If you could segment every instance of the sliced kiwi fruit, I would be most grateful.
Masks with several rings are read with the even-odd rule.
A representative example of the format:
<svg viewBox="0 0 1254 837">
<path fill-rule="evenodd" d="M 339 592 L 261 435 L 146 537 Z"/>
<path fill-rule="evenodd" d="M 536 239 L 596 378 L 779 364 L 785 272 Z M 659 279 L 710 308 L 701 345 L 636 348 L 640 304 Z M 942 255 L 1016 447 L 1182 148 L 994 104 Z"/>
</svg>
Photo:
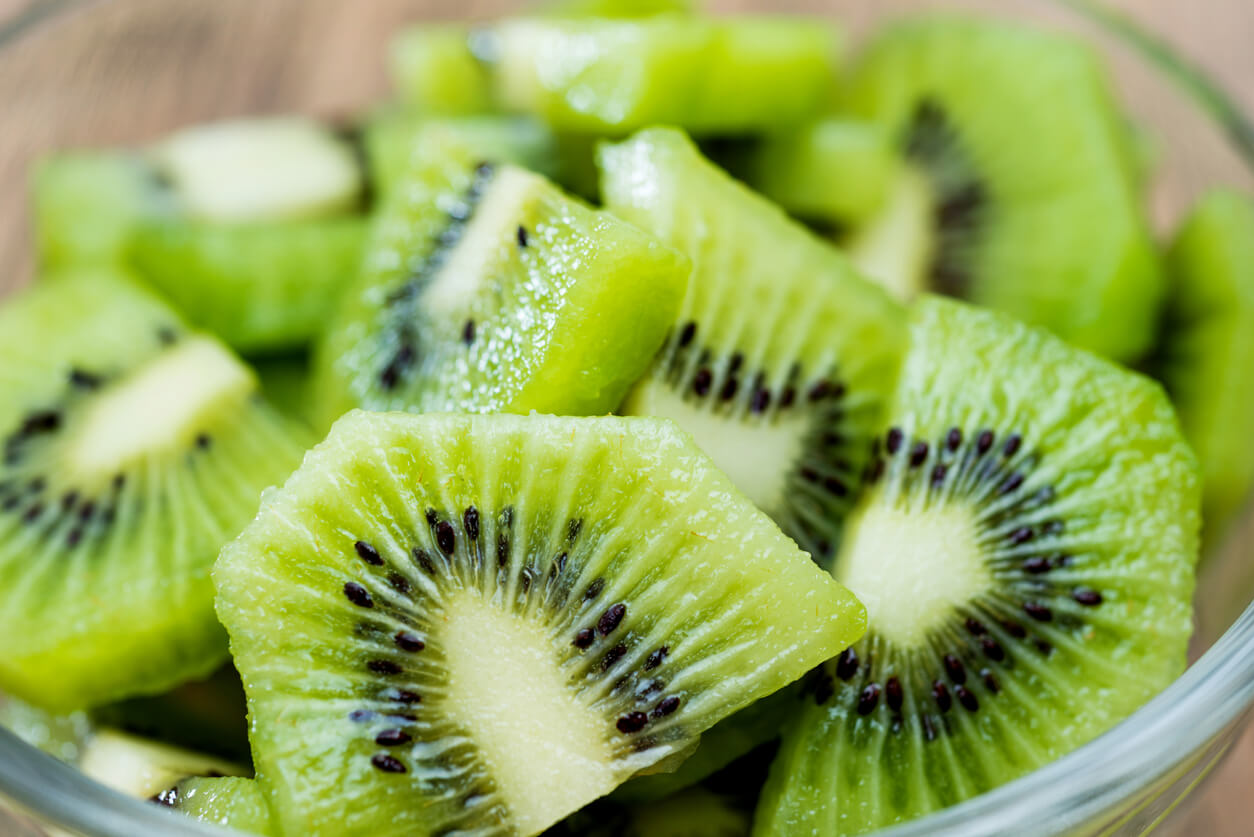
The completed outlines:
<svg viewBox="0 0 1254 837">
<path fill-rule="evenodd" d="M 256 780 L 242 777 L 226 776 L 222 777 L 194 777 L 186 779 L 157 795 L 153 801 L 169 807 L 195 819 L 229 828 L 242 833 L 258 835 L 276 835 L 277 833 L 264 792 Z"/>
<path fill-rule="evenodd" d="M 405 184 L 396 188 L 375 220 L 363 270 L 316 355 L 316 395 L 322 420 L 327 425 L 353 407 L 384 410 L 599 414 L 612 410 L 661 344 L 682 299 L 689 269 L 686 259 L 630 225 L 569 198 L 542 177 L 513 165 L 487 162 L 454 137 L 441 133 L 431 136 Z"/>
<path fill-rule="evenodd" d="M 862 834 L 952 805 L 1041 766 L 1102 733 L 1168 685 L 1185 668 L 1199 527 L 1199 470 L 1168 401 L 1158 384 L 999 313 L 927 296 L 912 311 L 911 346 L 890 411 L 890 423 L 865 474 L 870 485 L 851 517 L 832 572 L 867 604 L 871 626 L 865 638 L 807 676 L 759 805 L 755 835 Z"/>
<path fill-rule="evenodd" d="M 833 226 L 848 227 L 873 215 L 884 206 L 901 164 L 900 156 L 892 140 L 878 125 L 835 117 L 825 117 L 788 131 L 766 135 L 747 157 L 744 174 L 747 182 L 794 216 Z"/>
<path fill-rule="evenodd" d="M 187 129 L 141 151 L 78 152 L 51 156 L 37 170 L 34 201 L 42 273 L 55 276 L 75 269 L 110 267 L 132 270 L 176 304 L 192 323 L 215 332 L 235 348 L 248 353 L 287 350 L 309 342 L 358 265 L 365 226 L 361 211 L 364 177 L 351 146 L 331 130 L 308 120 L 284 117 L 209 124 Z"/>
<path fill-rule="evenodd" d="M 132 232 L 128 251 L 130 267 L 199 326 L 211 331 L 242 353 L 280 352 L 308 344 L 324 326 L 327 315 L 358 270 L 367 229 L 365 217 L 347 215 L 318 221 L 243 225 L 209 225 L 174 221 L 142 223 Z"/>
<path fill-rule="evenodd" d="M 476 52 L 480 35 L 467 26 L 459 24 L 422 24 L 401 29 L 391 40 L 388 53 L 388 72 L 397 95 L 406 106 L 424 114 L 466 115 L 488 113 L 494 110 L 494 100 L 488 67 Z"/>
<path fill-rule="evenodd" d="M 748 496 L 819 562 L 829 560 L 839 543 L 841 522 L 855 499 L 870 441 L 879 431 L 884 403 L 892 388 L 905 337 L 905 314 L 882 289 L 859 277 L 839 251 L 784 215 L 780 209 L 704 160 L 689 140 L 675 129 L 649 129 L 622 143 L 601 148 L 602 193 L 607 207 L 690 257 L 695 269 L 670 336 L 647 373 L 632 390 L 621 409 L 627 414 L 665 416 L 681 425 Z"/>
<path fill-rule="evenodd" d="M 586 19 L 518 19 L 505 21 L 490 29 L 495 94 L 505 108 L 533 114 L 559 130 L 619 135 L 657 123 L 675 125 L 700 134 L 754 133 L 807 120 L 830 101 L 836 72 L 838 40 L 830 20 L 767 18 L 706 19 L 676 14 L 632 20 Z"/>
<path fill-rule="evenodd" d="M 1201 198 L 1175 237 L 1167 259 L 1170 288 L 1162 335 L 1151 367 L 1164 382 L 1177 408 L 1185 433 L 1201 461 L 1204 480 L 1204 522 L 1208 540 L 1219 535 L 1247 498 L 1254 480 L 1254 445 L 1248 440 L 1248 429 L 1254 422 L 1254 203 L 1249 196 L 1228 191 L 1215 191 Z"/>
<path fill-rule="evenodd" d="M 889 26 L 869 45 L 845 89 L 842 104 L 851 118 L 872 121 L 894 138 L 907 164 L 880 217 L 868 219 L 849 244 L 853 258 L 891 287 L 916 293 L 926 289 L 962 297 L 1044 326 L 1077 345 L 1124 361 L 1140 357 L 1151 345 L 1164 285 L 1134 174 L 1136 152 L 1098 56 L 1083 43 L 1033 27 L 959 16 L 931 16 Z M 876 235 L 880 224 L 895 228 L 895 234 Z"/>
<path fill-rule="evenodd" d="M 215 339 L 189 330 L 174 312 L 138 287 L 93 276 L 37 285 L 0 306 L 0 590 L 0 689 L 45 708 L 68 711 L 164 690 L 190 677 L 208 674 L 227 657 L 226 637 L 214 617 L 209 570 L 220 546 L 239 532 L 254 513 L 262 489 L 289 474 L 306 448 L 307 434 L 257 399 L 254 374 Z"/>
<path fill-rule="evenodd" d="M 90 778 L 119 792 L 138 799 L 150 799 L 188 777 L 240 776 L 247 772 L 243 766 L 180 748 L 102 728 L 93 735 L 84 749 L 78 767 Z"/>
<path fill-rule="evenodd" d="M 862 606 L 748 503 L 678 427 L 655 419 L 385 414 L 356 411 L 343 418 L 282 489 L 266 495 L 258 518 L 222 554 L 215 569 L 219 608 L 248 695 L 254 760 L 284 832 L 535 834 L 635 774 L 688 751 L 712 724 L 798 677 L 864 630 Z"/>
<path fill-rule="evenodd" d="M 413 155 L 423 155 L 426 139 L 434 132 L 449 134 L 473 150 L 483 158 L 512 163 L 552 178 L 560 179 L 562 164 L 558 138 L 542 123 L 525 117 L 490 115 L 454 117 L 434 117 L 416 112 L 385 110 L 368 119 L 364 127 L 364 142 L 372 188 L 379 195 L 386 195 L 407 176 Z"/>
</svg>

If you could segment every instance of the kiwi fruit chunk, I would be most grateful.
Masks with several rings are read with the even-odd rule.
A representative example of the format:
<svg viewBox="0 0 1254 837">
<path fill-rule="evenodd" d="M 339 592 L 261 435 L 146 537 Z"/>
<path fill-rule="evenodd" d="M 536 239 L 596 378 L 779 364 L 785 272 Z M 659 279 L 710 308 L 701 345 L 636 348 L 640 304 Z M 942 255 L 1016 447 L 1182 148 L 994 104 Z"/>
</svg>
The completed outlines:
<svg viewBox="0 0 1254 837">
<path fill-rule="evenodd" d="M 744 177 L 748 183 L 796 217 L 828 225 L 846 227 L 872 216 L 884 206 L 901 165 L 900 156 L 891 138 L 877 125 L 835 117 L 824 117 L 790 131 L 767 135 L 756 145 L 745 162 Z"/>
<path fill-rule="evenodd" d="M 639 772 L 691 749 L 702 732 L 724 717 L 794 680 L 864 631 L 863 607 L 749 504 L 679 428 L 655 418 L 425 415 L 355 411 L 341 419 L 281 490 L 267 494 L 257 519 L 222 553 L 215 570 L 219 607 L 248 696 L 254 761 L 285 833 L 464 833 L 535 834 Z"/>
<path fill-rule="evenodd" d="M 363 136 L 372 188 L 377 195 L 387 195 L 398 182 L 403 182 L 410 169 L 412 156 L 425 154 L 426 138 L 437 132 L 450 135 L 474 151 L 482 158 L 511 163 L 555 179 L 560 179 L 562 168 L 558 139 L 543 123 L 524 117 L 489 115 L 454 117 L 436 117 L 408 111 L 387 110 L 370 117 L 364 125 Z"/>
<path fill-rule="evenodd" d="M 544 178 L 513 165 L 485 162 L 474 150 L 445 133 L 432 134 L 405 184 L 396 188 L 375 218 L 363 270 L 316 353 L 315 392 L 321 418 L 326 426 L 352 407 L 383 410 L 601 414 L 613 409 L 659 348 L 680 304 L 690 267 L 684 258 L 628 224 L 566 196 Z"/>
<path fill-rule="evenodd" d="M 277 834 L 264 792 L 255 779 L 228 776 L 224 777 L 194 777 L 186 779 L 157 795 L 153 801 L 171 808 L 195 819 L 232 829 L 242 833 L 258 835 L 273 835 Z"/>
<path fill-rule="evenodd" d="M 1198 543 L 1200 484 L 1197 464 L 1160 385 L 1003 314 L 926 296 L 911 311 L 911 342 L 885 432 L 866 471 L 869 485 L 851 516 L 832 572 L 866 603 L 870 620 L 867 636 L 807 676 L 758 808 L 755 835 L 863 834 L 949 806 L 1037 768 L 1099 735 L 1167 686 L 1185 669 Z"/>
<path fill-rule="evenodd" d="M 25 290 L 0 307 L 0 585 L 0 689 L 49 710 L 74 711 L 141 694 L 159 693 L 182 681 L 211 672 L 227 657 L 226 636 L 214 617 L 210 567 L 221 545 L 236 535 L 255 512 L 260 490 L 286 476 L 302 457 L 307 435 L 258 399 L 253 373 L 214 338 L 189 330 L 173 311 L 138 287 L 98 277 L 71 277 Z"/>
<path fill-rule="evenodd" d="M 678 126 L 696 134 L 756 133 L 806 120 L 830 102 L 836 71 L 839 41 L 831 21 L 790 18 L 740 18 L 719 20 L 678 15 L 663 15 L 633 20 L 587 19 L 519 19 L 503 21 L 489 30 L 495 94 L 505 108 L 535 115 L 558 130 L 619 135 L 658 123 Z"/>
<path fill-rule="evenodd" d="M 913 294 L 925 289 L 958 296 L 1048 328 L 1076 345 L 1125 361 L 1140 358 L 1151 345 L 1165 286 L 1134 174 L 1135 150 L 1099 57 L 1082 42 L 1033 27 L 962 16 L 928 16 L 887 27 L 864 52 L 841 97 L 847 116 L 877 124 L 896 142 L 907 164 L 881 215 L 867 220 L 847 245 L 855 261 L 889 286 Z M 885 274 L 885 264 L 905 270 L 904 275 Z M 1050 107 L 1025 107 L 1025 103 L 1048 101 Z M 877 235 L 882 224 L 896 232 Z"/>
<path fill-rule="evenodd" d="M 489 113 L 495 109 L 488 67 L 475 52 L 481 34 L 462 24 L 421 24 L 400 29 L 391 39 L 388 54 L 388 72 L 397 96 L 407 107 L 424 114 L 465 115 Z"/>
<path fill-rule="evenodd" d="M 242 766 L 194 752 L 102 728 L 92 736 L 85 748 L 78 766 L 89 777 L 123 794 L 140 799 L 149 799 L 189 777 L 198 776 L 238 776 L 247 772 Z"/>
<path fill-rule="evenodd" d="M 172 220 L 142 223 L 132 232 L 128 250 L 129 264 L 136 274 L 185 313 L 194 324 L 212 332 L 240 352 L 258 354 L 281 352 L 308 345 L 324 326 L 326 318 L 359 266 L 367 230 L 365 217 L 348 215 L 334 218 L 293 223 L 215 225 Z"/>
<path fill-rule="evenodd" d="M 1254 448 L 1246 434 L 1254 419 L 1254 204 L 1249 196 L 1225 190 L 1208 193 L 1198 201 L 1175 236 L 1166 260 L 1170 286 L 1161 339 L 1151 366 L 1174 400 L 1186 435 L 1197 454 L 1203 469 L 1203 525 L 1208 542 L 1220 534 L 1245 502 L 1254 479 Z"/>
<path fill-rule="evenodd" d="M 607 208 L 689 256 L 695 266 L 687 294 L 664 347 L 621 406 L 624 414 L 666 416 L 688 431 L 739 488 L 821 563 L 830 559 L 839 543 L 842 519 L 854 502 L 871 439 L 878 436 L 884 404 L 892 389 L 905 338 L 905 313 L 883 290 L 858 276 L 841 253 L 786 216 L 781 210 L 705 160 L 683 134 L 673 129 L 649 129 L 622 143 L 601 149 L 602 191 Z"/>
</svg>

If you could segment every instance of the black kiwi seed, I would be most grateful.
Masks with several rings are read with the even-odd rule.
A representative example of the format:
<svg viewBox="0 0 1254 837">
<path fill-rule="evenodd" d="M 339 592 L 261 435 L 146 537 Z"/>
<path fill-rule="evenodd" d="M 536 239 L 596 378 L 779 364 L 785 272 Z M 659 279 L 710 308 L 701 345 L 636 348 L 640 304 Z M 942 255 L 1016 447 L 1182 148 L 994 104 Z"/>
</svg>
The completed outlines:
<svg viewBox="0 0 1254 837">
<path fill-rule="evenodd" d="M 578 538 L 581 533 L 583 525 L 582 518 L 569 519 L 567 526 L 567 543 L 574 543 Z"/>
<path fill-rule="evenodd" d="M 364 608 L 372 608 L 374 604 L 371 594 L 361 585 L 355 582 L 346 582 L 343 588 L 346 597 L 354 604 Z"/>
<path fill-rule="evenodd" d="M 528 233 L 524 226 L 517 226 L 516 239 L 519 246 L 524 248 L 528 246 Z"/>
<path fill-rule="evenodd" d="M 1052 611 L 1046 605 L 1033 601 L 1028 601 L 1023 603 L 1023 609 L 1026 614 L 1035 620 L 1043 622 L 1052 620 Z"/>
<path fill-rule="evenodd" d="M 394 639 L 396 646 L 405 651 L 413 653 L 421 651 L 426 647 L 424 642 L 416 635 L 408 631 L 402 631 L 395 634 Z"/>
<path fill-rule="evenodd" d="M 385 695 L 386 699 L 392 702 L 406 705 L 410 705 L 419 703 L 423 700 L 420 695 L 414 692 L 407 690 L 396 690 L 390 692 Z"/>
<path fill-rule="evenodd" d="M 932 685 L 931 693 L 939 709 L 942 713 L 946 712 L 952 707 L 952 698 L 946 685 L 943 681 L 935 680 Z"/>
<path fill-rule="evenodd" d="M 423 571 L 429 575 L 435 575 L 436 569 L 429 554 L 425 550 L 415 547 L 412 551 L 413 559 Z"/>
<path fill-rule="evenodd" d="M 400 774 L 406 773 L 407 769 L 404 764 L 392 756 L 385 754 L 376 754 L 371 759 L 371 764 L 377 769 L 385 773 Z"/>
<path fill-rule="evenodd" d="M 898 677 L 894 676 L 888 678 L 885 684 L 885 697 L 886 703 L 892 711 L 899 712 L 902 708 L 904 697 L 904 692 Z"/>
<path fill-rule="evenodd" d="M 644 665 L 644 670 L 649 671 L 655 669 L 661 664 L 669 653 L 669 646 L 662 646 L 650 653 Z"/>
<path fill-rule="evenodd" d="M 706 368 L 700 368 L 693 377 L 692 388 L 695 394 L 702 397 L 709 393 L 713 377 L 711 371 Z"/>
<path fill-rule="evenodd" d="M 411 589 L 410 581 L 404 576 L 396 572 L 391 572 L 388 576 L 388 582 L 397 592 L 405 594 L 409 593 Z"/>
<path fill-rule="evenodd" d="M 652 714 L 654 718 L 665 717 L 676 712 L 681 703 L 680 698 L 673 696 L 668 696 L 658 703 Z"/>
<path fill-rule="evenodd" d="M 1085 606 L 1096 606 L 1101 604 L 1103 600 L 1102 595 L 1097 591 L 1087 588 L 1076 588 L 1072 593 L 1072 598 L 1078 603 Z"/>
<path fill-rule="evenodd" d="M 472 505 L 466 508 L 463 515 L 463 521 L 464 529 L 469 540 L 473 541 L 477 541 L 480 533 L 479 520 L 479 513 L 476 507 Z"/>
<path fill-rule="evenodd" d="M 195 438 L 195 444 L 198 449 L 205 450 L 211 446 L 212 440 L 208 434 L 204 433 L 199 433 Z"/>
<path fill-rule="evenodd" d="M 604 589 L 605 583 L 604 578 L 598 577 L 591 582 L 584 595 L 585 600 L 590 601 L 597 598 Z"/>
<path fill-rule="evenodd" d="M 841 680 L 848 681 L 856 674 L 859 666 L 859 659 L 854 649 L 851 647 L 843 651 L 839 657 L 836 666 L 836 674 Z"/>
<path fill-rule="evenodd" d="M 620 643 L 612 648 L 606 653 L 601 662 L 601 671 L 607 671 L 627 653 L 627 647 Z"/>
<path fill-rule="evenodd" d="M 682 348 L 687 347 L 692 341 L 695 336 L 697 327 L 695 322 L 689 321 L 681 330 L 678 339 L 678 345 Z"/>
<path fill-rule="evenodd" d="M 965 682 L 966 678 L 966 671 L 962 662 L 954 654 L 946 654 L 943 659 L 943 663 L 947 673 L 954 684 L 961 684 Z"/>
<path fill-rule="evenodd" d="M 455 533 L 451 524 L 446 521 L 441 521 L 436 524 L 435 530 L 437 545 L 441 551 L 447 556 L 451 556 L 455 548 Z"/>
<path fill-rule="evenodd" d="M 881 692 L 880 684 L 872 682 L 865 687 L 861 693 L 858 700 L 857 709 L 858 714 L 863 716 L 868 715 L 873 711 L 878 703 Z"/>
<path fill-rule="evenodd" d="M 474 343 L 476 334 L 476 325 L 474 319 L 467 319 L 462 330 L 462 340 L 468 346 Z"/>
<path fill-rule="evenodd" d="M 645 713 L 638 711 L 632 711 L 621 716 L 617 721 L 616 725 L 618 730 L 624 734 L 630 734 L 638 732 L 643 729 L 648 722 L 648 717 Z"/>
<path fill-rule="evenodd" d="M 582 650 L 591 646 L 595 640 L 595 632 L 590 628 L 584 628 L 577 632 L 572 643 L 574 646 Z"/>
<path fill-rule="evenodd" d="M 69 383 L 73 386 L 80 389 L 90 390 L 95 389 L 103 383 L 103 378 L 100 376 L 75 367 L 69 374 Z"/>
<path fill-rule="evenodd" d="M 597 629 L 602 636 L 607 636 L 615 630 L 620 624 L 625 616 L 627 609 L 626 605 L 620 602 L 613 605 L 605 610 L 602 614 L 597 623 Z"/>
<path fill-rule="evenodd" d="M 375 743 L 381 746 L 400 746 L 412 741 L 412 736 L 401 729 L 392 728 L 384 730 L 377 734 L 375 738 Z"/>
<path fill-rule="evenodd" d="M 368 661 L 367 668 L 371 671 L 377 674 L 390 676 L 400 674 L 402 670 L 401 665 L 389 660 L 384 660 L 377 659 Z"/>
<path fill-rule="evenodd" d="M 375 547 L 363 541 L 359 540 L 354 543 L 355 550 L 359 557 L 368 564 L 375 566 L 382 566 L 384 562 Z"/>
<path fill-rule="evenodd" d="M 348 717 L 350 721 L 360 723 L 372 720 L 377 714 L 369 710 L 361 709 L 351 711 Z"/>
</svg>

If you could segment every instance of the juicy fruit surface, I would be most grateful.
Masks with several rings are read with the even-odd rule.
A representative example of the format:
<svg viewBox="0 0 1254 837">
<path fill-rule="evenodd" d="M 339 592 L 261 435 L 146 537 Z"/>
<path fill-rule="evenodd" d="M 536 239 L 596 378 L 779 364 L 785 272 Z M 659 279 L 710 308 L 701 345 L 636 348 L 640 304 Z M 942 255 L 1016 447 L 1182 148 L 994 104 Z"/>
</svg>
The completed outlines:
<svg viewBox="0 0 1254 837">
<path fill-rule="evenodd" d="M 1129 168 L 1130 151 L 1126 129 L 1117 112 L 1099 61 L 1081 44 L 1038 30 L 991 21 L 939 17 L 898 24 L 880 35 L 865 54 L 846 90 L 845 104 L 852 115 L 878 123 L 900 142 L 907 160 L 926 174 L 933 193 L 930 204 L 935 223 L 926 282 L 933 290 L 961 296 L 1047 327 L 1074 344 L 1123 360 L 1136 359 L 1150 346 L 1164 285 Z M 1029 101 L 1049 101 L 1049 108 L 1023 108 Z"/>
<path fill-rule="evenodd" d="M 655 124 L 674 124 L 695 133 L 759 131 L 800 122 L 821 108 L 831 95 L 837 57 L 837 38 L 830 21 L 755 18 L 720 21 L 665 15 L 639 20 L 583 20 L 521 19 L 503 22 L 493 29 L 495 93 L 506 107 L 535 115 L 561 130 L 619 134 Z"/>
<path fill-rule="evenodd" d="M 140 277 L 174 303 L 195 324 L 210 331 L 241 352 L 268 352 L 307 345 L 324 326 L 345 286 L 351 282 L 359 264 L 366 231 L 366 220 L 352 215 L 338 218 L 291 223 L 213 225 L 173 220 L 141 224 L 130 234 L 129 263 Z"/>
<path fill-rule="evenodd" d="M 689 267 L 682 257 L 634 228 L 563 195 L 543 178 L 509 165 L 483 165 L 471 149 L 445 137 L 417 159 L 410 182 L 398 188 L 375 221 L 362 274 L 344 302 L 344 311 L 320 346 L 316 393 L 327 424 L 352 407 L 385 410 L 598 414 L 614 408 L 661 343 L 683 293 Z"/>
<path fill-rule="evenodd" d="M 172 792 L 159 797 L 160 802 L 198 820 L 230 828 L 243 833 L 258 835 L 277 834 L 263 790 L 256 780 L 237 777 L 188 778 L 175 786 Z"/>
<path fill-rule="evenodd" d="M 190 751 L 108 730 L 101 730 L 93 735 L 84 749 L 79 767 L 87 775 L 110 788 L 134 798 L 146 800 L 185 779 L 194 776 L 236 776 L 245 771 L 238 765 Z"/>
<path fill-rule="evenodd" d="M 819 560 L 827 560 L 839 541 L 840 523 L 853 500 L 866 448 L 879 426 L 884 400 L 891 391 L 904 338 L 905 314 L 882 290 L 857 276 L 842 255 L 702 158 L 685 136 L 671 129 L 651 129 L 601 151 L 602 189 L 607 208 L 686 254 L 695 266 L 686 296 L 668 340 L 650 370 L 625 401 L 623 412 L 668 417 L 685 428 L 746 495 Z"/>
<path fill-rule="evenodd" d="M 135 694 L 152 693 L 188 677 L 208 672 L 226 656 L 225 636 L 214 618 L 209 570 L 220 546 L 236 534 L 255 511 L 261 488 L 284 477 L 299 458 L 305 439 L 254 398 L 252 374 L 214 340 L 187 332 L 175 314 L 147 294 L 118 280 L 69 278 L 29 290 L 0 308 L 0 425 L 4 453 L 0 465 L 0 581 L 6 593 L 0 605 L 0 681 L 5 689 L 40 706 L 70 710 Z"/>
<path fill-rule="evenodd" d="M 1208 538 L 1219 534 L 1244 502 L 1254 480 L 1254 447 L 1248 439 L 1248 429 L 1254 419 L 1254 206 L 1246 195 L 1217 191 L 1202 199 L 1178 234 L 1169 254 L 1170 298 L 1155 370 L 1164 382 L 1178 410 L 1185 433 L 1201 461 L 1204 479 L 1204 516 Z"/>
<path fill-rule="evenodd" d="M 388 58 L 390 75 L 400 97 L 408 106 L 426 113 L 460 115 L 485 113 L 493 109 L 491 82 L 486 65 L 477 57 L 472 47 L 472 34 L 467 26 L 452 24 L 415 26 L 401 30 L 391 41 Z"/>
<path fill-rule="evenodd" d="M 744 500 L 673 424 L 647 419 L 355 414 L 344 417 L 283 488 L 267 497 L 257 520 L 223 552 L 216 569 L 218 604 L 249 699 L 254 757 L 277 816 L 288 833 L 395 834 L 448 830 L 534 834 L 643 768 L 692 745 L 697 735 L 731 712 L 781 687 L 862 633 L 863 608 Z"/>
<path fill-rule="evenodd" d="M 767 783 L 755 834 L 860 834 L 957 803 L 1056 758 L 1108 729 L 1170 683 L 1185 667 L 1199 526 L 1198 470 L 1169 404 L 1157 384 L 1001 315 L 930 297 L 917 304 L 912 319 L 912 344 L 890 412 L 891 425 L 867 474 L 873 484 L 852 516 L 833 572 L 866 602 L 871 626 L 866 638 L 810 676 Z"/>
</svg>

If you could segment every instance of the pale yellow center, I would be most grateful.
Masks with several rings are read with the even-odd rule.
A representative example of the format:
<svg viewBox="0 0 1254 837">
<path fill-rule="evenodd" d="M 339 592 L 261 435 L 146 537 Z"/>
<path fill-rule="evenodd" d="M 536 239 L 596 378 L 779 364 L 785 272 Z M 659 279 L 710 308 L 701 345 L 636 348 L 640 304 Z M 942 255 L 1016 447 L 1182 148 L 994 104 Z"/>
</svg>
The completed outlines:
<svg viewBox="0 0 1254 837">
<path fill-rule="evenodd" d="M 186 444 L 203 429 L 197 424 L 209 409 L 221 409 L 224 400 L 242 400 L 256 387 L 250 371 L 218 342 L 204 337 L 190 337 L 141 368 L 105 393 L 94 403 L 74 437 L 65 464 L 75 475 L 88 479 L 110 477 L 128 464 L 152 453 Z"/>
<path fill-rule="evenodd" d="M 883 504 L 872 504 L 850 519 L 835 570 L 836 578 L 850 588 L 867 607 L 870 629 L 902 647 L 915 646 L 952 614 L 953 608 L 967 602 L 991 585 L 992 579 L 977 542 L 974 518 L 965 508 L 938 505 L 926 511 L 897 509 Z"/>
<path fill-rule="evenodd" d="M 440 633 L 448 664 L 448 715 L 470 733 L 511 812 L 515 829 L 522 834 L 539 833 L 558 819 L 612 790 L 621 779 L 612 768 L 613 760 L 607 739 L 609 731 L 607 720 L 578 701 L 555 660 L 552 644 L 542 628 L 528 619 L 507 612 L 471 592 L 462 592 L 448 603 Z"/>
<path fill-rule="evenodd" d="M 935 239 L 932 189 L 925 174 L 904 166 L 877 217 L 865 224 L 845 245 L 849 257 L 862 273 L 875 281 L 900 300 L 907 302 L 926 289 L 926 271 L 933 258 L 936 245 Z"/>
</svg>

